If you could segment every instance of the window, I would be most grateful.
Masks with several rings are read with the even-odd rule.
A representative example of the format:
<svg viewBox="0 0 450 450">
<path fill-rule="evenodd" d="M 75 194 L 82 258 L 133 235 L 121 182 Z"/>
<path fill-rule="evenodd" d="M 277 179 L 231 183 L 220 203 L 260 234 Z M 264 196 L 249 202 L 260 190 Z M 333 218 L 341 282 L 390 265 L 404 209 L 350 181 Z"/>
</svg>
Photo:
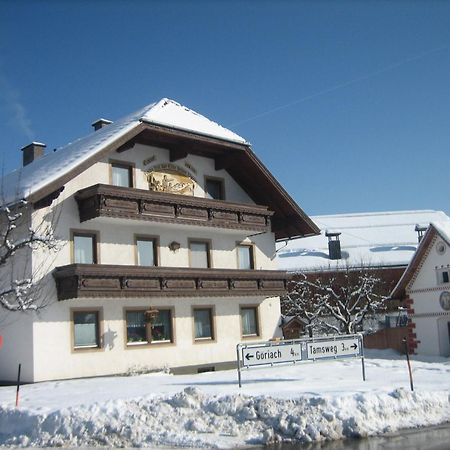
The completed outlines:
<svg viewBox="0 0 450 450">
<path fill-rule="evenodd" d="M 172 312 L 168 309 L 158 310 L 158 315 L 151 322 L 146 319 L 144 310 L 134 311 L 126 311 L 127 344 L 134 345 L 163 342 L 173 342 L 172 327 Z"/>
<path fill-rule="evenodd" d="M 203 308 L 201 309 L 194 309 L 193 316 L 194 314 L 194 328 L 195 326 L 194 335 L 195 339 L 214 339 L 213 331 L 212 318 L 212 308 Z"/>
<path fill-rule="evenodd" d="M 122 163 L 111 163 L 111 181 L 112 185 L 116 186 L 129 187 L 133 187 L 133 177 L 132 166 Z"/>
<path fill-rule="evenodd" d="M 206 177 L 208 178 L 205 178 L 205 193 L 207 198 L 219 200 L 223 200 L 225 199 L 224 190 L 224 183 L 222 179 L 210 178 Z"/>
<path fill-rule="evenodd" d="M 99 318 L 99 311 L 73 311 L 73 323 L 74 345 L 74 349 L 91 348 L 100 348 Z"/>
<path fill-rule="evenodd" d="M 254 269 L 253 250 L 253 246 L 249 245 L 239 245 L 237 246 L 238 256 L 238 268 L 247 270 L 250 269 Z"/>
<path fill-rule="evenodd" d="M 142 266 L 157 266 L 156 251 L 156 240 L 151 238 L 137 237 L 136 240 L 136 247 L 137 265 Z"/>
<path fill-rule="evenodd" d="M 151 329 L 152 342 L 172 342 L 172 329 L 171 310 L 159 310 L 158 315 L 153 322 Z"/>
<path fill-rule="evenodd" d="M 242 336 L 259 336 L 258 324 L 257 307 L 242 307 L 241 310 L 242 332 Z"/>
<path fill-rule="evenodd" d="M 437 278 L 438 284 L 450 283 L 450 268 L 440 268 L 442 269 L 437 269 Z"/>
<path fill-rule="evenodd" d="M 95 233 L 82 233 L 74 232 L 73 235 L 73 257 L 74 263 L 89 264 L 96 264 L 97 260 L 96 241 L 97 241 Z"/>
<path fill-rule="evenodd" d="M 209 243 L 202 241 L 189 241 L 190 257 L 190 266 L 194 268 L 209 268 L 210 266 Z"/>
<path fill-rule="evenodd" d="M 147 323 L 145 319 L 145 311 L 127 311 L 126 314 L 127 340 L 127 344 L 137 344 L 148 343 L 147 330 Z"/>
</svg>

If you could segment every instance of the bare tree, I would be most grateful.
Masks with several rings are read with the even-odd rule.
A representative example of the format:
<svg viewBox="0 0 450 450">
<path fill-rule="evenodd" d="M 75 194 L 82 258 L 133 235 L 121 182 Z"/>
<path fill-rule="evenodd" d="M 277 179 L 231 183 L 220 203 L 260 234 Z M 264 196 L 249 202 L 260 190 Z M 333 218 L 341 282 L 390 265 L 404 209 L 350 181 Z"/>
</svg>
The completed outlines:
<svg viewBox="0 0 450 450">
<path fill-rule="evenodd" d="M 305 274 L 299 273 L 296 278 L 293 279 L 289 282 L 287 295 L 281 299 L 282 314 L 288 316 L 296 316 L 305 326 L 305 330 L 307 330 L 310 337 L 312 337 L 314 333 L 321 330 L 321 323 L 320 318 L 323 312 L 323 306 L 319 300 L 321 300 L 313 294 L 313 288 L 306 281 L 307 278 Z"/>
<path fill-rule="evenodd" d="M 42 219 L 39 224 L 33 227 L 32 222 L 32 207 L 25 200 L 21 200 L 12 205 L 0 205 L 0 212 L 0 308 L 10 311 L 19 311 L 36 310 L 43 306 L 37 298 L 37 268 L 31 264 L 32 253 L 40 248 L 50 253 L 58 251 L 60 244 L 53 234 L 54 220 Z"/>
<path fill-rule="evenodd" d="M 338 272 L 325 272 L 309 274 L 298 273 L 294 277 L 293 285 L 287 297 L 288 305 L 287 311 L 296 312 L 297 317 L 306 323 L 310 330 L 322 327 L 332 332 L 350 334 L 354 333 L 362 327 L 364 320 L 384 310 L 387 295 L 384 291 L 382 281 L 372 269 L 364 267 L 358 268 L 346 267 Z"/>
</svg>

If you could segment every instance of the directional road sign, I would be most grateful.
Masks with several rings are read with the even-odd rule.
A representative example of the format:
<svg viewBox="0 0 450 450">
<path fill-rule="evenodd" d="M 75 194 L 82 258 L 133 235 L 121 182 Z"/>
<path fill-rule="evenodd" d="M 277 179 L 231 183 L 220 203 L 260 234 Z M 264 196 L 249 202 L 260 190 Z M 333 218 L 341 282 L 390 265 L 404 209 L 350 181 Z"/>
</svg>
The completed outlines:
<svg viewBox="0 0 450 450">
<path fill-rule="evenodd" d="M 301 354 L 301 347 L 299 343 L 295 344 L 289 343 L 281 343 L 277 344 L 244 346 L 241 348 L 242 354 L 242 366 L 247 367 L 263 365 L 269 365 L 299 361 L 302 359 Z"/>
<path fill-rule="evenodd" d="M 333 339 L 313 341 L 307 341 L 306 346 L 307 354 L 306 359 L 311 360 L 340 357 L 345 356 L 361 356 L 361 339 L 357 336 L 351 338 Z"/>
</svg>

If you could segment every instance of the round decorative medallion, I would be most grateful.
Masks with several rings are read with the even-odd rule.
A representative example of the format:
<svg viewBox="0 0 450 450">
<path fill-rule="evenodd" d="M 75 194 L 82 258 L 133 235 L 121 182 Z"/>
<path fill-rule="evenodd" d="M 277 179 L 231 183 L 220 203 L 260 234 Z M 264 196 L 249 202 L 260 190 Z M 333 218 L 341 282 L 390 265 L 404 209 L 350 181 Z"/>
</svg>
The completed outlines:
<svg viewBox="0 0 450 450">
<path fill-rule="evenodd" d="M 442 241 L 438 241 L 436 245 L 436 251 L 439 255 L 443 255 L 444 254 L 446 250 L 446 246 L 444 242 Z"/>
<path fill-rule="evenodd" d="M 446 291 L 445 291 L 443 292 L 442 292 L 439 299 L 442 309 L 446 310 L 446 311 L 450 310 L 450 292 Z"/>
</svg>

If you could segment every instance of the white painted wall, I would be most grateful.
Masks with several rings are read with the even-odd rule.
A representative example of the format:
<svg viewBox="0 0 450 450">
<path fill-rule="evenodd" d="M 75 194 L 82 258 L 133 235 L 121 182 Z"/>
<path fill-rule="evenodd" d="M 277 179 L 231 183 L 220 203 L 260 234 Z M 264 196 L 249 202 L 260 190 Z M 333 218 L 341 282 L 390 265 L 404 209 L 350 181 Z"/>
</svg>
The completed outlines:
<svg viewBox="0 0 450 450">
<path fill-rule="evenodd" d="M 69 182 L 52 208 L 58 217 L 54 233 L 63 241 L 62 249 L 56 254 L 36 250 L 33 256 L 33 268 L 39 271 L 47 290 L 41 294 L 51 303 L 40 315 L 20 324 L 19 330 L 26 329 L 20 348 L 27 350 L 32 368 L 28 368 L 28 381 L 33 381 L 123 373 L 137 366 L 149 369 L 170 366 L 204 365 L 235 360 L 235 346 L 241 340 L 240 305 L 259 305 L 261 333 L 258 339 L 266 340 L 281 335 L 278 325 L 280 314 L 279 298 L 246 297 L 236 298 L 201 298 L 97 299 L 76 299 L 60 302 L 56 301 L 56 289 L 51 273 L 54 267 L 71 264 L 70 229 L 98 231 L 100 236 L 99 264 L 135 265 L 134 235 L 159 236 L 160 266 L 177 267 L 189 267 L 188 238 L 210 239 L 212 249 L 212 267 L 237 269 L 236 243 L 242 241 L 255 243 L 256 269 L 276 269 L 274 234 L 268 233 L 247 237 L 250 233 L 237 230 L 222 230 L 199 226 L 183 226 L 122 219 L 94 219 L 80 224 L 74 194 L 81 189 L 99 183 L 110 184 L 110 159 L 135 163 L 136 169 L 136 188 L 148 189 L 144 171 L 152 166 L 169 162 L 168 150 L 138 145 L 123 154 L 114 153 L 92 166 Z M 150 346 L 128 348 L 126 344 L 124 307 L 146 307 L 151 305 L 157 307 L 171 306 L 175 312 L 174 328 L 176 342 L 172 345 L 155 344 Z M 71 308 L 82 308 L 101 307 L 103 318 L 103 349 L 96 351 L 73 351 L 70 315 Z M 195 189 L 195 196 L 204 197 L 204 175 L 224 178 L 226 201 L 254 203 L 225 170 L 215 171 L 213 159 L 189 155 L 186 159 L 175 163 L 186 170 L 185 161 L 197 170 L 193 177 L 199 182 Z M 216 342 L 197 343 L 193 341 L 192 305 L 212 305 L 215 310 Z M 33 223 L 55 218 L 45 209 L 34 212 Z M 167 245 L 174 240 L 182 245 L 177 252 L 170 251 Z M 13 367 L 19 358 L 12 355 L 8 362 Z M 154 156 L 154 161 L 145 167 L 142 161 Z M 10 372 L 4 372 L 10 378 Z"/>
<path fill-rule="evenodd" d="M 192 365 L 205 365 L 228 361 L 234 361 L 236 357 L 236 344 L 242 340 L 240 314 L 240 305 L 253 305 L 260 306 L 258 310 L 262 324 L 260 337 L 251 340 L 267 340 L 278 334 L 278 324 L 280 315 L 279 298 L 264 299 L 252 297 L 240 298 L 165 298 L 139 299 L 77 299 L 60 302 L 45 310 L 39 319 L 34 322 L 34 381 L 125 373 L 135 368 L 151 370 L 167 367 L 176 367 Z M 143 307 L 147 309 L 150 305 L 158 308 L 169 307 L 174 308 L 174 344 L 158 344 L 139 346 L 126 346 L 125 308 Z M 70 321 L 70 308 L 88 308 L 96 306 L 102 309 L 103 350 L 73 350 Z M 215 312 L 214 321 L 216 340 L 195 343 L 192 306 L 213 306 Z"/>
<path fill-rule="evenodd" d="M 447 323 L 450 322 L 450 311 L 445 311 L 441 306 L 439 300 L 440 296 L 443 291 L 450 291 L 450 283 L 438 283 L 437 270 L 443 267 L 450 265 L 450 248 L 438 235 L 430 244 L 428 253 L 423 259 L 416 276 L 407 287 L 407 293 L 414 301 L 413 305 L 414 311 L 413 321 L 416 325 L 415 331 L 418 342 L 417 354 L 450 356 L 450 340 L 448 327 Z M 445 254 L 439 254 L 436 250 L 437 243 L 444 243 L 446 248 Z"/>
</svg>

